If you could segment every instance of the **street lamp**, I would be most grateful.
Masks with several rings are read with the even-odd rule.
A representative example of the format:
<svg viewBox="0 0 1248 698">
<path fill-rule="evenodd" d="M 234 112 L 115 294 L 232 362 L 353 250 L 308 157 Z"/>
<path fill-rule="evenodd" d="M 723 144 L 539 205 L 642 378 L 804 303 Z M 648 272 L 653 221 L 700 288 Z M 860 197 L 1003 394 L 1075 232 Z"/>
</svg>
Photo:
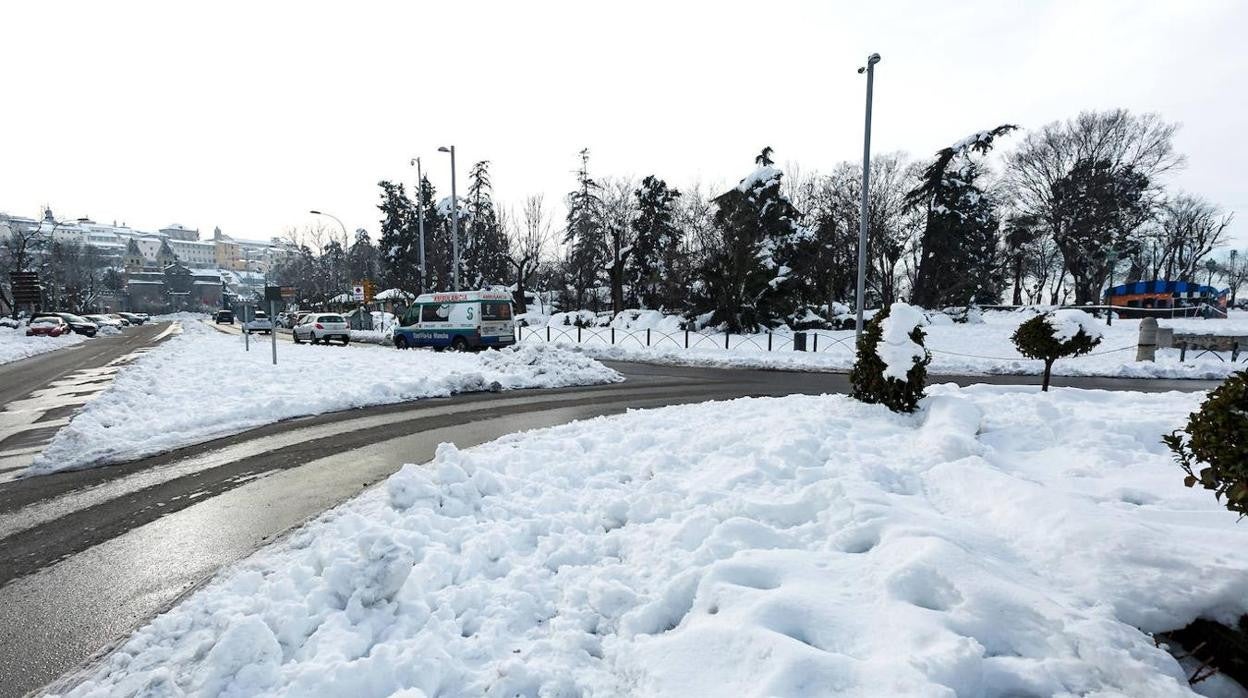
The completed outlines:
<svg viewBox="0 0 1248 698">
<path fill-rule="evenodd" d="M 319 215 L 329 217 L 335 220 L 343 231 L 344 237 L 344 249 L 348 246 L 349 236 L 344 223 L 337 217 L 331 214 L 322 212 L 317 210 L 311 210 L 308 212 L 314 215 Z"/>
<path fill-rule="evenodd" d="M 419 232 L 419 258 L 420 280 L 420 292 L 425 294 L 427 285 L 426 278 L 425 236 L 424 223 L 424 213 L 422 197 L 423 193 L 423 176 L 421 168 L 421 159 L 417 157 L 411 160 L 411 164 L 417 168 L 416 201 L 416 206 L 418 210 Z"/>
<path fill-rule="evenodd" d="M 438 147 L 438 152 L 449 153 L 451 159 L 452 207 L 451 205 L 452 227 L 453 257 L 453 290 L 458 292 L 459 288 L 460 260 L 458 226 L 458 202 L 456 188 L 455 146 L 448 146 Z"/>
<path fill-rule="evenodd" d="M 870 140 L 871 132 L 874 66 L 882 59 L 878 53 L 873 53 L 868 58 L 866 66 L 858 69 L 859 74 L 866 73 L 867 77 L 862 180 L 856 297 L 857 308 L 856 313 L 856 341 L 862 337 L 863 323 L 867 250 L 867 214 L 869 194 Z"/>
</svg>

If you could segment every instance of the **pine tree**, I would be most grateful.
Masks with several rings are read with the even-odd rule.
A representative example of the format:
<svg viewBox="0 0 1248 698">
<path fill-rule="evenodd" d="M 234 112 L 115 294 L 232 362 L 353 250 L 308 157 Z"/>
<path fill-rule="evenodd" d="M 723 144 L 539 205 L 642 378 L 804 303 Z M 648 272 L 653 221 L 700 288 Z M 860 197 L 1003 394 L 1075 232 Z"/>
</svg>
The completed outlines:
<svg viewBox="0 0 1248 698">
<path fill-rule="evenodd" d="M 597 290 L 603 279 L 603 268 L 608 256 L 605 230 L 602 219 L 602 202 L 599 184 L 588 175 L 589 149 L 580 150 L 581 168 L 576 172 L 578 188 L 568 194 L 566 226 L 564 240 L 569 246 L 567 265 L 568 280 L 572 288 L 574 303 L 578 309 L 586 306 L 587 292 L 594 292 L 588 299 L 590 310 L 599 311 L 599 300 Z"/>
<path fill-rule="evenodd" d="M 356 231 L 355 237 L 347 253 L 347 275 L 352 280 L 378 280 L 378 270 L 377 249 L 373 246 L 366 230 L 361 228 Z"/>
<path fill-rule="evenodd" d="M 468 219 L 463 242 L 461 278 L 469 288 L 481 288 L 504 283 L 509 272 L 506 260 L 507 241 L 492 199 L 492 186 L 488 172 L 489 161 L 480 161 L 474 164 L 469 174 L 470 182 L 467 199 L 465 203 Z"/>
<path fill-rule="evenodd" d="M 781 191 L 782 172 L 772 166 L 771 148 L 765 148 L 755 161 L 758 168 L 734 188 L 716 198 L 718 208 L 714 216 L 714 225 L 720 237 L 718 243 L 704 261 L 699 272 L 704 304 L 713 308 L 711 324 L 722 324 L 730 331 L 755 331 L 761 326 L 775 326 L 793 319 L 798 307 L 798 295 L 793 277 L 794 265 L 803 248 L 813 239 L 812 233 L 799 224 L 801 215 Z"/>
<path fill-rule="evenodd" d="M 1015 130 L 1016 126 L 1005 124 L 989 131 L 980 132 L 938 152 L 935 162 L 924 171 L 922 183 L 907 195 L 909 204 L 926 208 L 927 222 L 922 238 L 922 252 L 911 298 L 915 304 L 929 308 L 968 304 L 972 301 L 997 302 L 1004 287 L 999 258 L 1000 221 L 996 213 L 996 203 L 977 183 L 983 171 L 971 157 L 991 150 L 995 138 Z"/>
<path fill-rule="evenodd" d="M 674 221 L 674 209 L 680 194 L 678 190 L 669 188 L 665 181 L 652 175 L 645 177 L 635 193 L 638 211 L 633 221 L 634 238 L 630 257 L 627 262 L 626 275 L 627 282 L 643 308 L 673 310 L 682 302 L 685 280 L 678 277 L 681 249 L 681 234 Z"/>
<path fill-rule="evenodd" d="M 382 180 L 379 184 L 382 191 L 379 209 L 382 213 L 380 243 L 380 258 L 385 268 L 387 284 L 403 289 L 420 289 L 419 258 L 420 253 L 415 211 L 411 201 L 404 192 L 402 185 Z"/>
</svg>

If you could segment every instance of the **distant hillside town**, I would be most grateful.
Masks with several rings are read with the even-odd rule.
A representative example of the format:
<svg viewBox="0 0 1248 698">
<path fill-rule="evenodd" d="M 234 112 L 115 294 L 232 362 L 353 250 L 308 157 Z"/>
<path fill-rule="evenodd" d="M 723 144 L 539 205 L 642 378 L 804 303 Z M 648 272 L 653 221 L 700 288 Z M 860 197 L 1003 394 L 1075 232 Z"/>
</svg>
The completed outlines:
<svg viewBox="0 0 1248 698">
<path fill-rule="evenodd" d="M 123 224 L 100 223 L 87 218 L 60 221 L 48 207 L 38 219 L 0 213 L 0 240 L 10 255 L 25 257 L 16 268 L 37 270 L 44 290 L 43 305 L 84 310 L 126 310 L 153 312 L 215 308 L 239 298 L 249 298 L 260 294 L 275 265 L 294 251 L 289 243 L 233 238 L 215 227 L 209 239 L 202 239 L 198 230 L 174 223 L 153 232 L 138 230 Z M 0 293 L 0 313 L 12 311 L 12 298 Z"/>
</svg>

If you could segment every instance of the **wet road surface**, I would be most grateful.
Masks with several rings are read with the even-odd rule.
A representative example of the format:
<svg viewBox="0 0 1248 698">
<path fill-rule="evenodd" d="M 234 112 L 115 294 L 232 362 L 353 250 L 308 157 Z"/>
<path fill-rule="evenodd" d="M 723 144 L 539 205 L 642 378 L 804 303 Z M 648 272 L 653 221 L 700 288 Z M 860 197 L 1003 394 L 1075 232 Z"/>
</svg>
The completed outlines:
<svg viewBox="0 0 1248 698">
<path fill-rule="evenodd" d="M 391 474 L 405 463 L 428 461 L 441 441 L 467 448 L 510 433 L 633 409 L 750 396 L 847 392 L 849 379 L 845 374 L 668 367 L 640 364 L 611 364 L 628 379 L 620 385 L 463 395 L 295 419 L 130 463 L 0 483 L 0 678 L 0 696 L 12 696 L 36 690 L 90 660 L 219 570 Z M 78 357 L 61 356 L 70 350 L 51 353 L 49 367 L 36 362 L 16 373 L 33 375 L 24 393 L 3 383 L 6 371 L 0 366 L 0 399 L 17 404 L 74 373 L 101 367 L 151 344 L 159 332 L 133 333 L 133 341 Z M 1214 386 L 1209 382 L 1077 378 L 1055 379 L 1056 384 L 1102 389 L 1197 390 Z M 932 382 L 1036 383 L 1031 377 L 932 378 Z"/>
</svg>

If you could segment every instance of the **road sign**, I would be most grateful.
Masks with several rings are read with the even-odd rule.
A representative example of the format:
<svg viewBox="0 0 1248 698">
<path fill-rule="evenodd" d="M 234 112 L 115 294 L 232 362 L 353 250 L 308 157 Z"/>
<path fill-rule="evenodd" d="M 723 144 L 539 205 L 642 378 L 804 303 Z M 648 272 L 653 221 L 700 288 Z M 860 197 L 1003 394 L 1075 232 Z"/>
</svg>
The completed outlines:
<svg viewBox="0 0 1248 698">
<path fill-rule="evenodd" d="M 41 301 L 41 295 L 42 289 L 37 272 L 13 272 L 10 276 L 14 300 L 15 304 L 28 304 L 39 305 Z"/>
<path fill-rule="evenodd" d="M 361 301 L 361 302 L 365 300 L 365 287 L 362 285 L 355 285 L 352 289 L 353 298 L 357 301 Z"/>
<path fill-rule="evenodd" d="M 294 286 L 282 286 L 280 289 L 280 294 L 282 299 L 288 301 L 294 300 L 297 294 Z"/>
<path fill-rule="evenodd" d="M 363 281 L 364 293 L 364 301 L 367 303 L 371 303 L 375 296 L 376 291 L 375 286 L 372 281 L 367 279 Z"/>
<path fill-rule="evenodd" d="M 282 287 L 274 286 L 266 286 L 265 291 L 264 298 L 266 302 L 282 302 Z"/>
</svg>

